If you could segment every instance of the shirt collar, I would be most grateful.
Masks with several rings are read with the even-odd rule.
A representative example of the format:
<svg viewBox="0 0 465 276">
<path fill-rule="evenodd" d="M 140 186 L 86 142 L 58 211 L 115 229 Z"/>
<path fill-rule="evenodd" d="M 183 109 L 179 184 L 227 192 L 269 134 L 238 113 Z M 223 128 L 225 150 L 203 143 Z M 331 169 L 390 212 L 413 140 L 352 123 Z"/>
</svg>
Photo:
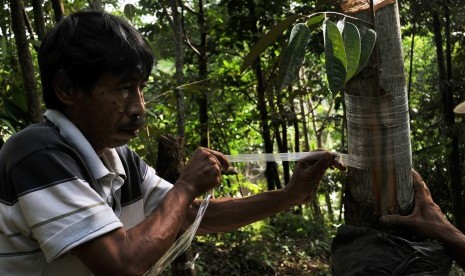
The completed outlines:
<svg viewBox="0 0 465 276">
<path fill-rule="evenodd" d="M 83 157 L 84 160 L 88 166 L 95 179 L 98 179 L 103 177 L 110 173 L 110 172 L 96 153 L 88 141 L 77 127 L 62 113 L 56 110 L 49 109 L 45 112 L 44 116 L 50 121 L 59 129 L 60 133 L 64 138 L 66 140 L 77 149 Z M 104 155 L 112 169 L 115 173 L 125 178 L 125 172 L 120 159 L 115 149 L 105 149 Z"/>
<path fill-rule="evenodd" d="M 118 175 L 124 179 L 126 178 L 126 176 L 124 168 L 120 158 L 116 150 L 112 148 L 108 148 L 104 150 L 102 155 L 102 159 L 106 166 L 108 168 L 117 175 Z"/>
</svg>

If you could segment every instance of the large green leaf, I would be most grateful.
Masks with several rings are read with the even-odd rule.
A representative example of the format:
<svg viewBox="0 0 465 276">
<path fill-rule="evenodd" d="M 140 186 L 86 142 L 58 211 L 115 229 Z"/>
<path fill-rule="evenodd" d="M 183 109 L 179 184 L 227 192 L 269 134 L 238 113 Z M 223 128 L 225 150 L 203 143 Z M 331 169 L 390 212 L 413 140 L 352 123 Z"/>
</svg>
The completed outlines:
<svg viewBox="0 0 465 276">
<path fill-rule="evenodd" d="M 126 17 L 127 18 L 131 21 L 133 21 L 134 18 L 136 13 L 136 7 L 132 4 L 126 4 L 124 7 L 124 13 Z"/>
<path fill-rule="evenodd" d="M 248 54 L 244 59 L 244 61 L 240 69 L 240 73 L 242 73 L 250 66 L 251 66 L 261 53 L 265 51 L 268 47 L 270 45 L 275 42 L 280 35 L 292 24 L 298 19 L 304 16 L 300 15 L 291 15 L 291 16 L 280 22 L 276 25 L 259 40 L 252 48 Z"/>
<path fill-rule="evenodd" d="M 323 13 L 315 13 L 317 14 L 310 15 L 310 17 L 307 21 L 306 23 L 307 25 L 310 29 L 311 30 L 315 29 L 319 24 L 321 22 L 325 19 L 325 14 Z"/>
<path fill-rule="evenodd" d="M 372 52 L 376 41 L 376 32 L 372 29 L 365 27 L 361 26 L 359 30 L 361 35 L 361 51 L 359 64 L 356 72 L 355 75 L 359 73 L 364 67 L 367 63 Z"/>
<path fill-rule="evenodd" d="M 307 25 L 303 23 L 299 23 L 294 26 L 291 32 L 290 38 L 290 42 L 288 46 L 284 51 L 282 55 L 279 68 L 278 81 L 277 86 L 280 90 L 284 87 L 291 84 L 295 80 L 302 65 L 304 60 L 306 47 L 310 39 L 310 30 Z"/>
<path fill-rule="evenodd" d="M 345 22 L 345 20 L 340 20 L 337 24 L 342 33 L 344 44 L 347 62 L 346 73 L 346 77 L 345 81 L 347 82 L 357 71 L 359 63 L 361 51 L 361 39 L 359 31 L 357 26 L 349 22 Z"/>
<path fill-rule="evenodd" d="M 346 56 L 343 39 L 341 34 L 336 24 L 326 19 L 323 23 L 324 46 L 325 50 L 325 61 L 326 73 L 329 86 L 331 92 L 335 94 L 341 90 L 345 83 L 346 75 L 346 69 L 347 63 Z"/>
</svg>

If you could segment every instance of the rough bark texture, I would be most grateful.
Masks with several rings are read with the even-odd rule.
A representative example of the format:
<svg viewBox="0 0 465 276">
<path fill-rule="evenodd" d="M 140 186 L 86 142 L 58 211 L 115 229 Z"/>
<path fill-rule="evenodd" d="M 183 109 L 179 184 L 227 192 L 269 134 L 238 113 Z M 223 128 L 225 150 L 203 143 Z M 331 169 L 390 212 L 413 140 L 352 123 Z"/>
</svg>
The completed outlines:
<svg viewBox="0 0 465 276">
<path fill-rule="evenodd" d="M 28 110 L 28 119 L 29 123 L 33 123 L 40 122 L 42 119 L 39 102 L 39 96 L 35 77 L 33 64 L 25 29 L 25 25 L 23 13 L 23 1 L 19 0 L 12 0 L 10 3 L 12 22 L 13 33 L 14 33 L 18 55 L 21 67 L 21 71 L 27 98 Z"/>
<path fill-rule="evenodd" d="M 182 140 L 176 138 L 170 135 L 164 135 L 159 138 L 158 155 L 156 169 L 159 176 L 172 183 L 175 183 L 179 177 L 184 167 L 184 156 L 182 148 Z M 194 267 L 191 265 L 193 261 L 192 251 L 189 247 L 185 252 L 175 259 L 171 265 L 171 269 L 172 275 L 179 276 L 194 276 L 196 275 Z M 182 234 L 180 232 L 178 236 Z"/>
<path fill-rule="evenodd" d="M 359 226 L 377 226 L 379 215 L 389 213 L 405 213 L 409 212 L 413 202 L 413 192 L 410 173 L 411 165 L 411 152 L 410 147 L 407 100 L 406 93 L 399 17 L 397 4 L 391 4 L 376 12 L 376 25 L 378 52 L 375 51 L 369 64 L 360 74 L 346 85 L 346 103 L 348 95 L 369 97 L 374 97 L 373 103 L 364 112 L 372 112 L 373 123 L 365 122 L 365 129 L 357 130 L 357 136 L 351 135 L 354 131 L 353 126 L 348 125 L 349 143 L 349 154 L 365 156 L 370 160 L 367 169 L 348 168 L 348 184 L 346 188 L 345 205 L 345 216 L 347 224 Z M 390 101 L 376 101 L 380 96 L 392 100 L 405 99 L 405 107 L 400 108 L 404 114 L 406 122 L 404 135 L 393 135 L 391 128 L 384 128 L 385 122 L 391 122 L 397 118 L 388 117 L 378 110 L 389 110 L 400 106 L 388 106 Z M 400 156 L 395 152 L 397 147 L 402 145 L 409 150 Z M 355 16 L 370 22 L 370 13 L 362 13 Z M 354 144 L 363 145 L 363 153 L 355 148 Z M 393 156 L 393 158 L 378 158 L 381 156 Z M 377 136 L 381 139 L 373 139 Z"/>
</svg>

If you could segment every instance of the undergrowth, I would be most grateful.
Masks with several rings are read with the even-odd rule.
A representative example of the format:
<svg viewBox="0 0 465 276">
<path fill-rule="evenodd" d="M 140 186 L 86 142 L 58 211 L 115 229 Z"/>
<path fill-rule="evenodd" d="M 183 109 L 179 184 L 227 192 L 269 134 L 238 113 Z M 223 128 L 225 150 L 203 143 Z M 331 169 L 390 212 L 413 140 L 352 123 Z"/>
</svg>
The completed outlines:
<svg viewBox="0 0 465 276">
<path fill-rule="evenodd" d="M 331 236 L 332 230 L 323 223 L 317 223 L 299 214 L 287 212 L 275 216 L 269 219 L 249 225 L 231 233 L 216 234 L 196 238 L 192 245 L 193 254 L 198 256 L 195 262 L 196 271 L 198 275 L 315 275 L 331 275 L 329 265 Z"/>
</svg>

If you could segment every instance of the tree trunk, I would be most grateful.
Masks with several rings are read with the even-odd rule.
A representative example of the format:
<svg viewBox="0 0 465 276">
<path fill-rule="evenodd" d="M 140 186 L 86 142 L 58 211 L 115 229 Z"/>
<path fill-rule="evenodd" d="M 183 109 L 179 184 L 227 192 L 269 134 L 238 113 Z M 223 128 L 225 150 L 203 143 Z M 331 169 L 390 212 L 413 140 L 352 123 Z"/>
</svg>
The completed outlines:
<svg viewBox="0 0 465 276">
<path fill-rule="evenodd" d="M 264 144 L 265 153 L 273 153 L 273 142 L 271 138 L 271 132 L 269 122 L 269 117 L 267 109 L 266 98 L 266 88 L 261 66 L 260 58 L 258 58 L 253 65 L 254 72 L 257 79 L 257 105 L 258 111 L 260 115 L 260 122 L 262 133 L 263 140 Z M 275 180 L 279 177 L 277 171 L 277 166 L 275 162 L 267 162 L 265 174 L 267 180 L 267 184 L 268 190 L 273 190 L 280 187 L 280 182 Z M 250 15 L 254 22 L 258 21 L 255 14 L 255 5 L 252 0 L 248 0 L 247 5 Z M 251 32 L 254 34 L 258 34 L 256 24 L 251 24 L 252 27 Z"/>
<path fill-rule="evenodd" d="M 331 224 L 332 222 L 332 225 L 335 221 L 334 220 L 334 214 L 331 200 L 330 193 L 326 191 L 324 193 L 326 205 L 327 205 L 328 213 L 328 217 Z"/>
<path fill-rule="evenodd" d="M 42 41 L 45 36 L 46 31 L 45 30 L 45 23 L 43 7 L 43 1 L 41 0 L 33 0 L 32 3 L 33 7 L 35 28 L 38 38 L 39 41 Z"/>
<path fill-rule="evenodd" d="M 59 22 L 63 19 L 64 15 L 64 8 L 62 0 L 51 0 L 52 6 L 52 10 L 53 8 L 54 14 L 55 22 Z"/>
<path fill-rule="evenodd" d="M 348 168 L 348 189 L 345 198 L 345 213 L 346 223 L 350 225 L 374 227 L 378 225 L 378 217 L 383 214 L 394 213 L 404 214 L 410 212 L 413 201 L 413 190 L 411 180 L 411 153 L 409 133 L 408 105 L 406 93 L 399 16 L 397 2 L 383 8 L 375 14 L 360 13 L 355 16 L 368 21 L 375 20 L 377 36 L 377 45 L 368 66 L 357 76 L 347 84 L 345 92 L 345 99 L 347 111 L 348 133 L 348 154 L 363 158 L 364 169 Z"/>
<path fill-rule="evenodd" d="M 199 0 L 199 4 L 198 21 L 200 33 L 200 46 L 198 47 L 199 71 L 199 79 L 202 81 L 207 79 L 208 73 L 207 68 L 206 45 L 206 39 L 205 22 L 204 13 L 203 0 Z M 200 145 L 204 147 L 210 147 L 209 134 L 208 102 L 208 96 L 206 92 L 200 94 L 198 101 L 199 109 L 200 137 Z"/>
<path fill-rule="evenodd" d="M 308 135 L 309 132 L 306 118 L 304 102 L 303 96 L 301 96 L 299 100 L 300 104 L 301 115 L 302 119 L 303 132 L 304 140 L 304 151 L 306 152 L 310 151 L 310 143 Z"/>
<path fill-rule="evenodd" d="M 182 19 L 178 11 L 178 7 L 177 0 L 170 0 L 170 4 L 172 15 L 175 49 L 175 66 L 176 70 L 175 74 L 176 86 L 178 86 L 182 84 L 184 80 L 183 72 L 184 60 L 183 32 L 182 23 Z M 174 91 L 176 99 L 177 109 L 177 134 L 183 142 L 185 138 L 185 104 L 184 95 L 183 91 L 176 87 Z"/>
<path fill-rule="evenodd" d="M 21 71 L 26 92 L 28 108 L 28 119 L 29 123 L 36 123 L 42 121 L 42 116 L 40 111 L 39 98 L 32 59 L 27 38 L 26 36 L 23 12 L 23 4 L 22 0 L 11 0 L 10 3 L 12 22 L 12 27 L 15 38 L 19 61 L 21 66 Z"/>
<path fill-rule="evenodd" d="M 162 135 L 159 140 L 158 149 L 158 154 L 156 170 L 159 176 L 172 183 L 176 182 L 184 168 L 184 159 L 183 142 L 181 139 L 177 139 L 173 136 L 169 135 Z M 192 276 L 196 275 L 194 266 L 193 265 L 193 254 L 191 248 L 188 248 L 185 252 L 176 258 L 171 265 L 171 271 L 174 276 Z M 178 237 L 182 234 L 182 230 L 178 235 Z"/>
<path fill-rule="evenodd" d="M 438 12 L 435 10 L 433 13 L 433 28 L 436 47 L 439 76 L 439 88 L 441 93 L 443 108 L 444 129 L 443 130 L 445 137 L 448 140 L 446 152 L 450 182 L 450 187 L 455 224 L 461 231 L 465 231 L 465 214 L 463 213 L 462 198 L 463 191 L 461 177 L 461 171 L 459 149 L 459 141 L 455 127 L 455 121 L 453 111 L 454 106 L 452 88 L 450 84 L 451 78 L 448 76 L 449 72 L 446 72 L 446 63 L 444 58 L 443 41 L 441 30 L 441 25 Z"/>
<path fill-rule="evenodd" d="M 182 6 L 182 1 L 171 0 L 170 4 L 172 15 L 173 28 L 175 47 L 175 67 L 176 69 L 175 74 L 176 88 L 174 89 L 177 107 L 177 133 L 179 137 L 179 142 L 178 149 L 184 157 L 185 129 L 185 103 L 184 94 L 182 90 L 178 88 L 184 81 L 183 66 L 184 68 L 184 48 L 183 41 L 184 41 L 182 17 L 178 11 L 178 7 Z M 191 276 L 195 275 L 195 270 L 193 266 L 190 266 L 186 264 L 193 263 L 193 258 L 191 249 L 189 249 L 173 261 L 172 270 L 173 275 L 180 275 Z"/>
</svg>

